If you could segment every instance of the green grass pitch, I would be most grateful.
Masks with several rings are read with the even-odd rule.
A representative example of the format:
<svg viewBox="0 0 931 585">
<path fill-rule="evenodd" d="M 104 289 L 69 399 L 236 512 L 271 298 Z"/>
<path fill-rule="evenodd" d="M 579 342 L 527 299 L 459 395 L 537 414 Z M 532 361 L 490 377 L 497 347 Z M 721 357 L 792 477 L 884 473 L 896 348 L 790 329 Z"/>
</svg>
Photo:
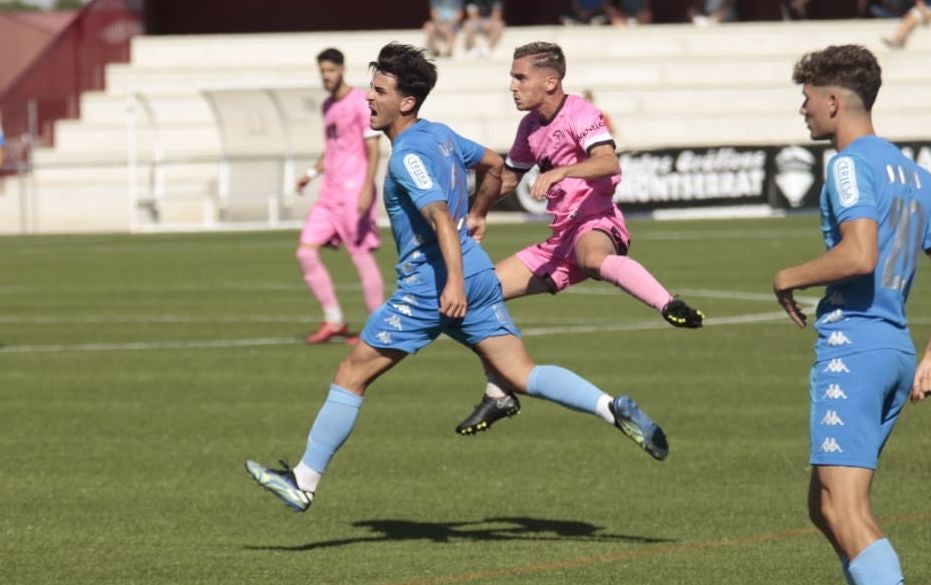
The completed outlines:
<svg viewBox="0 0 931 585">
<path fill-rule="evenodd" d="M 476 437 L 457 437 L 452 429 L 479 399 L 484 382 L 471 352 L 445 339 L 407 360 L 371 387 L 353 437 L 335 459 L 308 514 L 294 514 L 255 485 L 241 467 L 247 457 L 273 464 L 282 455 L 296 462 L 345 345 L 303 346 L 301 338 L 321 315 L 306 291 L 293 258 L 295 232 L 35 237 L 0 237 L 0 583 L 37 585 L 306 583 L 317 585 L 367 585 L 632 583 L 666 585 L 802 585 L 843 583 L 834 554 L 807 521 L 807 377 L 814 332 L 794 328 L 771 297 L 771 278 L 778 268 L 816 255 L 822 248 L 814 215 L 781 219 L 685 222 L 632 222 L 633 253 L 673 291 L 705 311 L 709 324 L 701 331 L 680 331 L 665 325 L 656 313 L 603 283 L 587 282 L 555 299 L 546 295 L 513 301 L 509 306 L 537 362 L 567 365 L 611 393 L 629 393 L 667 430 L 672 448 L 669 460 L 658 464 L 614 429 L 594 418 L 526 398 L 522 414 Z M 910 584 L 931 583 L 931 405 L 908 406 L 885 452 L 873 490 L 876 511 L 900 555 Z M 360 326 L 365 317 L 354 269 L 342 251 L 324 254 L 352 324 Z M 496 260 L 545 235 L 544 224 L 490 226 L 486 247 Z M 931 266 L 922 267 L 908 309 L 919 348 L 931 331 Z M 387 281 L 393 284 L 394 248 L 389 244 L 377 253 Z"/>
</svg>

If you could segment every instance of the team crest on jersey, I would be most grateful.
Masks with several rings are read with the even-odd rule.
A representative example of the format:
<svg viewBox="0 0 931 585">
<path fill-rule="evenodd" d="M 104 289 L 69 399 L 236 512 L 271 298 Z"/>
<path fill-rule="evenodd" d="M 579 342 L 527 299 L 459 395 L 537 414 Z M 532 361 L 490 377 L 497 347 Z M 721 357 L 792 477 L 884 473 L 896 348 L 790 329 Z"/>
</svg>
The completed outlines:
<svg viewBox="0 0 931 585">
<path fill-rule="evenodd" d="M 564 136 L 562 130 L 555 130 L 550 137 L 551 143 L 555 146 L 559 145 L 563 140 Z"/>
<path fill-rule="evenodd" d="M 433 187 L 432 179 L 427 171 L 423 161 L 415 154 L 411 153 L 404 156 L 403 163 L 409 175 L 419 189 L 429 189 Z"/>
<path fill-rule="evenodd" d="M 855 161 L 849 157 L 841 157 L 836 162 L 834 166 L 834 181 L 837 189 L 840 204 L 844 207 L 850 207 L 856 204 L 859 200 L 860 195 L 856 177 Z"/>
</svg>

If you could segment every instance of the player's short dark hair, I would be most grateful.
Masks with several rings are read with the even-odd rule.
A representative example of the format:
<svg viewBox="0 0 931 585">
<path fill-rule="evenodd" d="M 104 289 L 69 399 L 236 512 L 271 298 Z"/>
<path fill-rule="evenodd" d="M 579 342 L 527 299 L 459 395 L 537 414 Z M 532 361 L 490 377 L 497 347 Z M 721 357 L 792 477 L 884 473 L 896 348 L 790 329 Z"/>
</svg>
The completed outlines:
<svg viewBox="0 0 931 585">
<path fill-rule="evenodd" d="M 423 102 L 435 86 L 437 79 L 437 70 L 435 64 L 427 59 L 424 49 L 419 48 L 409 45 L 393 42 L 384 46 L 380 51 L 376 60 L 368 63 L 371 70 L 395 77 L 398 92 L 405 97 L 414 97 L 416 101 L 415 112 L 419 110 Z"/>
<path fill-rule="evenodd" d="M 819 87 L 836 86 L 851 90 L 859 96 L 866 110 L 871 110 L 881 85 L 881 69 L 874 55 L 865 47 L 857 45 L 838 45 L 805 54 L 795 65 L 793 73 L 793 82 L 800 84 L 808 84 Z"/>
<path fill-rule="evenodd" d="M 566 60 L 562 49 L 558 44 L 547 42 L 539 41 L 530 43 L 517 47 L 514 52 L 513 59 L 518 59 L 524 57 L 532 56 L 531 63 L 534 67 L 541 67 L 550 68 L 557 72 L 559 78 L 564 79 L 566 72 Z"/>
<path fill-rule="evenodd" d="M 344 65 L 344 56 L 342 52 L 334 48 L 326 48 L 317 55 L 316 59 L 319 65 L 324 61 L 328 61 L 340 65 Z"/>
</svg>

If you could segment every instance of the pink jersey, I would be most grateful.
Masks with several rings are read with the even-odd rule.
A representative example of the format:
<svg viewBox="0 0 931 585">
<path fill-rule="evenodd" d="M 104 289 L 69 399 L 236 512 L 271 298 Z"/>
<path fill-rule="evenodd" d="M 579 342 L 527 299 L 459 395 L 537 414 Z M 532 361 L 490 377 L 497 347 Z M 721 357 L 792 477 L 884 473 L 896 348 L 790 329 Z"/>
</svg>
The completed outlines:
<svg viewBox="0 0 931 585">
<path fill-rule="evenodd" d="M 613 144 L 613 139 L 606 127 L 602 113 L 583 98 L 568 94 L 554 117 L 547 123 L 543 122 L 538 113 L 530 112 L 521 120 L 514 143 L 508 154 L 506 163 L 509 168 L 527 172 L 535 163 L 544 172 L 553 168 L 575 164 L 588 158 L 590 149 L 600 144 Z M 547 211 L 555 215 L 552 227 L 560 227 L 573 220 L 606 213 L 614 207 L 613 196 L 616 186 L 620 180 L 620 173 L 607 178 L 595 179 L 566 178 L 552 186 L 548 194 Z"/>
<path fill-rule="evenodd" d="M 380 135 L 377 131 L 372 130 L 369 125 L 370 112 L 366 99 L 366 91 L 353 87 L 346 95 L 338 99 L 331 97 L 324 102 L 323 109 L 325 134 L 324 175 L 318 202 L 333 207 L 347 207 L 356 209 L 356 198 L 361 190 L 368 166 L 365 144 L 365 138 Z"/>
</svg>

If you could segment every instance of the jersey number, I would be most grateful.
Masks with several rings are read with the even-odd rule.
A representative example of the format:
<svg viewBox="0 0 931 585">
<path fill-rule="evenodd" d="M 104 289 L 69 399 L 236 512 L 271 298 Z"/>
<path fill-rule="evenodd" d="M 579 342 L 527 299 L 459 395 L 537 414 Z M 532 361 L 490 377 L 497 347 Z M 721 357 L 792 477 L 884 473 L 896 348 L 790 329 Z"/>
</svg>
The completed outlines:
<svg viewBox="0 0 931 585">
<path fill-rule="evenodd" d="M 894 233 L 892 247 L 883 268 L 882 279 L 882 287 L 903 292 L 916 269 L 918 252 L 921 247 L 923 237 L 924 217 L 921 206 L 915 201 L 906 201 L 897 197 L 892 201 L 887 223 Z"/>
</svg>

